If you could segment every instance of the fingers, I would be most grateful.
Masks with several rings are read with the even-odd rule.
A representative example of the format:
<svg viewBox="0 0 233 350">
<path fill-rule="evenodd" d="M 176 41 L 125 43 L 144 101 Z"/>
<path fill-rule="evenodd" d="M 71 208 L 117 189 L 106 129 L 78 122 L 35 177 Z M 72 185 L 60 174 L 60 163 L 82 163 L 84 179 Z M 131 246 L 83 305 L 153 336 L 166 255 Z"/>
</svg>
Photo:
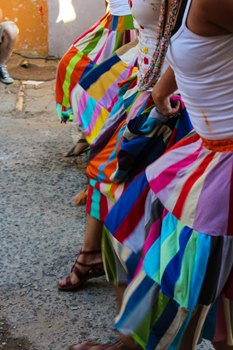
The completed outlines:
<svg viewBox="0 0 233 350">
<path fill-rule="evenodd" d="M 180 101 L 176 101 L 175 105 L 173 104 L 172 106 L 170 98 L 169 98 L 162 101 L 155 101 L 156 106 L 156 110 L 161 114 L 168 117 L 171 117 L 179 113 L 180 109 Z"/>
<path fill-rule="evenodd" d="M 180 101 L 176 101 L 175 104 L 175 106 L 171 109 L 172 113 L 170 114 L 175 114 L 179 113 L 181 105 L 180 106 Z"/>
</svg>

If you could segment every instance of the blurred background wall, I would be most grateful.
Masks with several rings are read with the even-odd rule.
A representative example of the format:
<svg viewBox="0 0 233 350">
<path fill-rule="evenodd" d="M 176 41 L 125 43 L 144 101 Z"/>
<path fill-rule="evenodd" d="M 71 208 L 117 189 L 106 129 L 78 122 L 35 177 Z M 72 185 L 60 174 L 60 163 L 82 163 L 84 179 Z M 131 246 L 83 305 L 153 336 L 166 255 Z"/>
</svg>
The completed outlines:
<svg viewBox="0 0 233 350">
<path fill-rule="evenodd" d="M 0 7 L 3 10 L 4 20 L 12 20 L 18 25 L 20 32 L 16 48 L 16 51 L 29 57 L 42 57 L 53 56 L 59 58 L 64 54 L 74 40 L 85 31 L 101 17 L 105 12 L 105 0 L 0 0 Z"/>
</svg>

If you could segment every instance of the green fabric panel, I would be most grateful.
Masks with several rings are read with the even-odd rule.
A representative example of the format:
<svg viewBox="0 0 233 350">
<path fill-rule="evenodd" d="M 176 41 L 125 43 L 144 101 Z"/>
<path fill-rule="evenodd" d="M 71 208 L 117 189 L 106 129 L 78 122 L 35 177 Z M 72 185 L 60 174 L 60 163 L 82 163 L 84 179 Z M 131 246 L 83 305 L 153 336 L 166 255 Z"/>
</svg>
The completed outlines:
<svg viewBox="0 0 233 350">
<path fill-rule="evenodd" d="M 70 99 L 69 101 L 70 95 L 69 90 L 71 83 L 71 76 L 78 62 L 81 61 L 82 57 L 83 57 L 83 53 L 79 51 L 77 51 L 77 53 L 70 61 L 67 67 L 66 68 L 66 74 L 65 79 L 63 85 L 63 91 L 64 95 L 62 104 L 66 107 L 70 107 Z"/>
</svg>

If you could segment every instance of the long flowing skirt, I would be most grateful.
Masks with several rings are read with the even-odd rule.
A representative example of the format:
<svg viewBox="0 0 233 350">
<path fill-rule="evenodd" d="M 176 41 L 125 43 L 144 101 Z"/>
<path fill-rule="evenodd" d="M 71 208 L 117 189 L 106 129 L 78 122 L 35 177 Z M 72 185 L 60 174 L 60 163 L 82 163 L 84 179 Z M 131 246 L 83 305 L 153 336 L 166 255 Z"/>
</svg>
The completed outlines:
<svg viewBox="0 0 233 350">
<path fill-rule="evenodd" d="M 134 41 L 125 45 L 121 48 L 117 50 L 108 58 L 100 64 L 89 71 L 72 90 L 71 97 L 71 101 L 74 119 L 84 134 L 89 144 L 93 143 L 108 118 L 112 109 L 118 100 L 118 94 L 119 86 L 122 82 L 129 78 L 137 72 L 137 57 L 138 53 L 137 40 Z"/>
<path fill-rule="evenodd" d="M 116 320 L 116 328 L 123 333 L 130 335 L 145 349 L 167 349 L 174 350 L 178 348 L 193 315 L 198 319 L 193 340 L 193 348 L 203 337 L 215 341 L 227 341 L 229 345 L 233 345 L 233 188 L 233 160 L 232 145 L 230 150 L 225 147 L 215 150 L 208 149 L 197 133 L 193 132 L 176 144 L 157 160 L 147 167 L 146 171 L 134 180 L 133 188 L 129 186 L 112 210 L 106 220 L 103 244 L 106 270 L 110 281 L 116 284 L 128 283 L 122 307 Z"/>
<path fill-rule="evenodd" d="M 133 20 L 131 15 L 123 16 L 112 16 L 109 12 L 73 43 L 58 65 L 56 81 L 56 98 L 57 114 L 60 119 L 72 120 L 72 111 L 70 101 L 70 94 L 77 83 L 94 67 L 110 56 L 120 47 L 136 38 L 136 33 L 134 29 Z"/>
<path fill-rule="evenodd" d="M 149 164 L 159 157 L 167 148 L 174 139 L 177 129 L 182 130 L 181 125 L 186 124 L 182 135 L 185 135 L 190 129 L 190 123 L 184 123 L 188 118 L 184 109 L 182 111 L 183 118 L 175 118 L 166 122 L 160 121 L 154 114 L 154 104 L 149 91 L 138 91 L 135 78 L 131 78 L 122 87 L 119 92 L 117 101 L 107 119 L 98 136 L 91 145 L 91 150 L 89 163 L 87 168 L 87 172 L 89 180 L 89 187 L 87 203 L 87 213 L 99 220 L 104 221 L 109 211 L 124 191 L 131 179 Z M 137 155 L 130 151 L 135 147 L 138 151 Z M 125 170 L 125 163 L 129 164 L 126 172 Z M 131 132 L 129 129 L 129 123 L 131 127 Z M 182 119 L 182 123 L 178 122 Z M 125 148 L 126 143 L 128 147 Z"/>
</svg>

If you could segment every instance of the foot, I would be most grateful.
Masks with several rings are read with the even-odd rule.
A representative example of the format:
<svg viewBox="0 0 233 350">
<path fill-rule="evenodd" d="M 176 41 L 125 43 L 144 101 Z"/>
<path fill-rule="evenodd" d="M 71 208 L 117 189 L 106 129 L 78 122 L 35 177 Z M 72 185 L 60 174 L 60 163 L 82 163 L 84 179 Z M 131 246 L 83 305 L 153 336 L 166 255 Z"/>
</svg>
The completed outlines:
<svg viewBox="0 0 233 350">
<path fill-rule="evenodd" d="M 5 65 L 1 65 L 3 66 L 0 66 L 0 78 L 1 82 L 3 82 L 5 84 L 12 84 L 14 81 L 15 80 L 11 77 L 10 76 L 8 72 L 7 67 Z"/>
<path fill-rule="evenodd" d="M 87 197 L 87 193 L 88 191 L 86 187 L 85 189 L 84 189 L 75 196 L 73 200 L 73 205 L 76 206 L 82 205 L 86 204 Z"/>
<path fill-rule="evenodd" d="M 69 275 L 58 282 L 58 289 L 64 291 L 74 291 L 82 287 L 85 282 L 90 279 L 98 277 L 103 276 L 105 273 L 102 260 L 102 255 L 100 250 L 96 250 L 94 251 L 80 251 L 73 266 Z"/>
<path fill-rule="evenodd" d="M 72 147 L 69 151 L 64 154 L 64 157 L 75 157 L 79 156 L 89 149 L 89 145 L 85 138 L 80 138 L 82 139 L 79 139 L 75 146 Z"/>
</svg>

